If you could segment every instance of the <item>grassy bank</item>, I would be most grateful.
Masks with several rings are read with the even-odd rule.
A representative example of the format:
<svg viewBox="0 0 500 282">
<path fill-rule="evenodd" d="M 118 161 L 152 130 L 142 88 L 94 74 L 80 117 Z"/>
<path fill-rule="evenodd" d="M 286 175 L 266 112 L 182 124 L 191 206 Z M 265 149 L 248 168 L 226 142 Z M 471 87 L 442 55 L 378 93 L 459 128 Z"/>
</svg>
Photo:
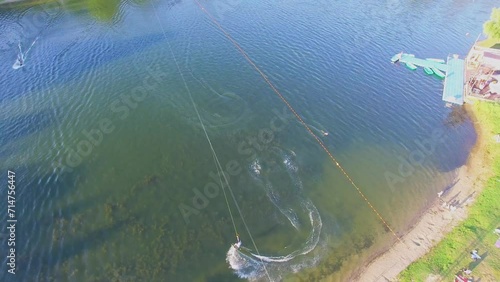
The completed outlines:
<svg viewBox="0 0 500 282">
<path fill-rule="evenodd" d="M 477 44 L 482 47 L 489 48 L 500 49 L 500 41 L 499 39 L 495 39 L 489 38 L 488 39 L 481 41 L 480 40 Z"/>
<path fill-rule="evenodd" d="M 485 186 L 469 209 L 469 215 L 466 220 L 461 223 L 456 227 L 426 255 L 410 265 L 399 277 L 399 281 L 425 281 L 430 274 L 437 275 L 445 281 L 453 281 L 454 275 L 466 266 L 470 268 L 475 279 L 481 278 L 481 281 L 500 281 L 500 249 L 495 248 L 494 244 L 499 237 L 492 231 L 500 225 L 500 144 L 494 142 L 493 135 L 500 134 L 500 105 L 486 102 L 476 102 L 471 108 L 476 119 L 476 124 L 479 123 L 480 139 L 480 146 L 485 146 L 481 150 L 484 156 L 484 165 L 491 166 L 493 176 L 486 181 Z M 469 252 L 473 249 L 478 249 L 479 254 L 484 258 L 480 261 L 472 263 Z"/>
</svg>

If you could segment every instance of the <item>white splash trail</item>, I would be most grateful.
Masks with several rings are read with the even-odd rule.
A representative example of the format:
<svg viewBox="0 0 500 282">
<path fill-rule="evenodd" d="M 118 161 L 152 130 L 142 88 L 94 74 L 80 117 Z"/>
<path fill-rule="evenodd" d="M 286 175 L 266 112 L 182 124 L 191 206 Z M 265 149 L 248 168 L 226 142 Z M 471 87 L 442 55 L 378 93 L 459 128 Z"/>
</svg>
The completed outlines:
<svg viewBox="0 0 500 282">
<path fill-rule="evenodd" d="M 19 53 L 17 57 L 15 62 L 12 67 L 14 69 L 18 69 L 24 66 L 25 60 L 26 60 L 29 53 L 39 37 L 36 37 L 26 52 L 27 53 L 23 53 L 22 50 L 21 44 L 20 41 L 18 45 L 19 49 Z"/>
<path fill-rule="evenodd" d="M 286 273 L 294 273 L 299 271 L 305 267 L 312 265 L 320 258 L 316 257 L 305 257 L 304 255 L 311 253 L 319 243 L 322 226 L 321 216 L 311 200 L 305 197 L 302 192 L 303 188 L 302 182 L 298 176 L 298 168 L 293 159 L 295 155 L 293 151 L 287 152 L 277 147 L 272 149 L 270 154 L 265 157 L 278 157 L 280 162 L 276 162 L 272 159 L 266 160 L 262 163 L 259 159 L 255 159 L 249 166 L 250 174 L 257 184 L 265 189 L 269 199 L 290 222 L 298 231 L 299 223 L 297 213 L 290 207 L 286 206 L 286 201 L 281 200 L 278 192 L 266 176 L 269 172 L 276 171 L 276 167 L 269 168 L 265 166 L 278 164 L 278 170 L 285 169 L 293 184 L 289 189 L 295 189 L 294 199 L 298 200 L 303 211 L 308 213 L 309 221 L 311 225 L 311 230 L 305 242 L 303 242 L 299 248 L 286 255 L 280 256 L 268 256 L 261 254 L 254 254 L 250 250 L 243 248 L 237 249 L 232 245 L 227 254 L 226 260 L 234 271 L 240 278 L 252 280 L 258 280 L 264 277 L 264 265 L 269 271 L 275 280 L 281 280 Z"/>
</svg>

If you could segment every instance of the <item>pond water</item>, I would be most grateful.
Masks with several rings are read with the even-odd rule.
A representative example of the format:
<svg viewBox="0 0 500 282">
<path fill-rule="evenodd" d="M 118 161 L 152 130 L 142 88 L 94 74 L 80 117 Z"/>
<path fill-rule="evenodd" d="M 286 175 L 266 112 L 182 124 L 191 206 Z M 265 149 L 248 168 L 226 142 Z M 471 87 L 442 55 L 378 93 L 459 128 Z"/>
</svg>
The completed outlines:
<svg viewBox="0 0 500 282">
<path fill-rule="evenodd" d="M 2 222 L 0 281 L 195 281 L 282 280 L 315 281 L 322 278 L 344 282 L 370 258 L 396 240 L 359 193 L 252 66 L 194 1 L 114 1 L 101 4 L 96 1 L 36 4 L 21 3 L 0 6 L 0 170 L 16 172 L 16 232 L 17 275 L 7 274 L 6 221 Z M 439 79 L 389 63 L 392 56 L 404 50 L 422 58 L 445 58 L 450 52 L 465 56 L 488 17 L 495 1 L 313 1 L 219 0 L 199 2 L 249 55 L 335 157 L 365 196 L 396 233 L 402 234 L 443 188 L 454 182 L 456 168 L 464 164 L 476 137 L 471 121 L 460 107 L 446 108 L 441 99 L 443 84 Z M 231 188 L 229 192 L 215 161 L 193 102 Z M 234 251 L 235 227 L 245 248 Z M 25 56 L 22 68 L 12 68 L 20 52 Z M 7 197 L 6 185 L 1 185 L 0 192 Z"/>
</svg>

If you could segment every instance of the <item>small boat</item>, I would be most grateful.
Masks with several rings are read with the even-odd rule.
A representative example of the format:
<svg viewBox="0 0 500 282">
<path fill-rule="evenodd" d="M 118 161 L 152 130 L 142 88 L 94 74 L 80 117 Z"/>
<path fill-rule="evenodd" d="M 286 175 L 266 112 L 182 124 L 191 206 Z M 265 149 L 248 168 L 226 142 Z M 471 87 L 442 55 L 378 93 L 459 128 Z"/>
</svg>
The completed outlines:
<svg viewBox="0 0 500 282">
<path fill-rule="evenodd" d="M 445 74 L 441 71 L 440 70 L 435 68 L 431 68 L 431 69 L 437 77 L 441 78 L 441 79 L 445 78 Z"/>
<path fill-rule="evenodd" d="M 424 67 L 423 69 L 426 74 L 428 75 L 432 75 L 434 72 L 431 68 L 427 67 Z"/>
<path fill-rule="evenodd" d="M 412 70 L 416 70 L 417 68 L 417 66 L 412 63 L 408 62 L 405 64 L 408 69 Z"/>
<path fill-rule="evenodd" d="M 439 63 L 445 63 L 445 60 L 441 59 L 430 58 L 426 58 L 426 60 L 431 61 L 433 61 Z"/>
</svg>

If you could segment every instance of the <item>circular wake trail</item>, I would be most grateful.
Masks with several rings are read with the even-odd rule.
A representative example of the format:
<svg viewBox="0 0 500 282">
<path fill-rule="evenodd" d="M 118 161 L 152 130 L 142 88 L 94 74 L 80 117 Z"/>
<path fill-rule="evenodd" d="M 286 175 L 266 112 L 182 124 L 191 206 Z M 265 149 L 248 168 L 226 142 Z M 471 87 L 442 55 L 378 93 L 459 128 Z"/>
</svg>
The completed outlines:
<svg viewBox="0 0 500 282">
<path fill-rule="evenodd" d="M 274 280 L 281 280 L 284 273 L 297 272 L 306 267 L 312 266 L 319 258 L 312 256 L 305 256 L 313 251 L 316 247 L 320 239 L 322 224 L 321 217 L 317 209 L 310 199 L 303 194 L 303 186 L 298 174 L 298 168 L 294 160 L 295 154 L 291 151 L 287 152 L 281 148 L 273 147 L 267 157 L 261 159 L 257 158 L 250 165 L 250 173 L 256 184 L 265 189 L 266 194 L 271 202 L 288 220 L 293 227 L 299 231 L 301 227 L 296 209 L 308 217 L 311 229 L 306 240 L 296 249 L 288 254 L 280 256 L 264 255 L 258 255 L 243 247 L 237 250 L 233 245 L 227 253 L 226 260 L 235 273 L 241 278 L 252 280 L 259 280 L 265 276 L 264 265 Z M 291 185 L 284 187 L 287 191 L 285 200 L 281 195 L 280 190 L 277 186 L 272 184 L 272 175 L 284 173 L 288 176 Z"/>
</svg>

